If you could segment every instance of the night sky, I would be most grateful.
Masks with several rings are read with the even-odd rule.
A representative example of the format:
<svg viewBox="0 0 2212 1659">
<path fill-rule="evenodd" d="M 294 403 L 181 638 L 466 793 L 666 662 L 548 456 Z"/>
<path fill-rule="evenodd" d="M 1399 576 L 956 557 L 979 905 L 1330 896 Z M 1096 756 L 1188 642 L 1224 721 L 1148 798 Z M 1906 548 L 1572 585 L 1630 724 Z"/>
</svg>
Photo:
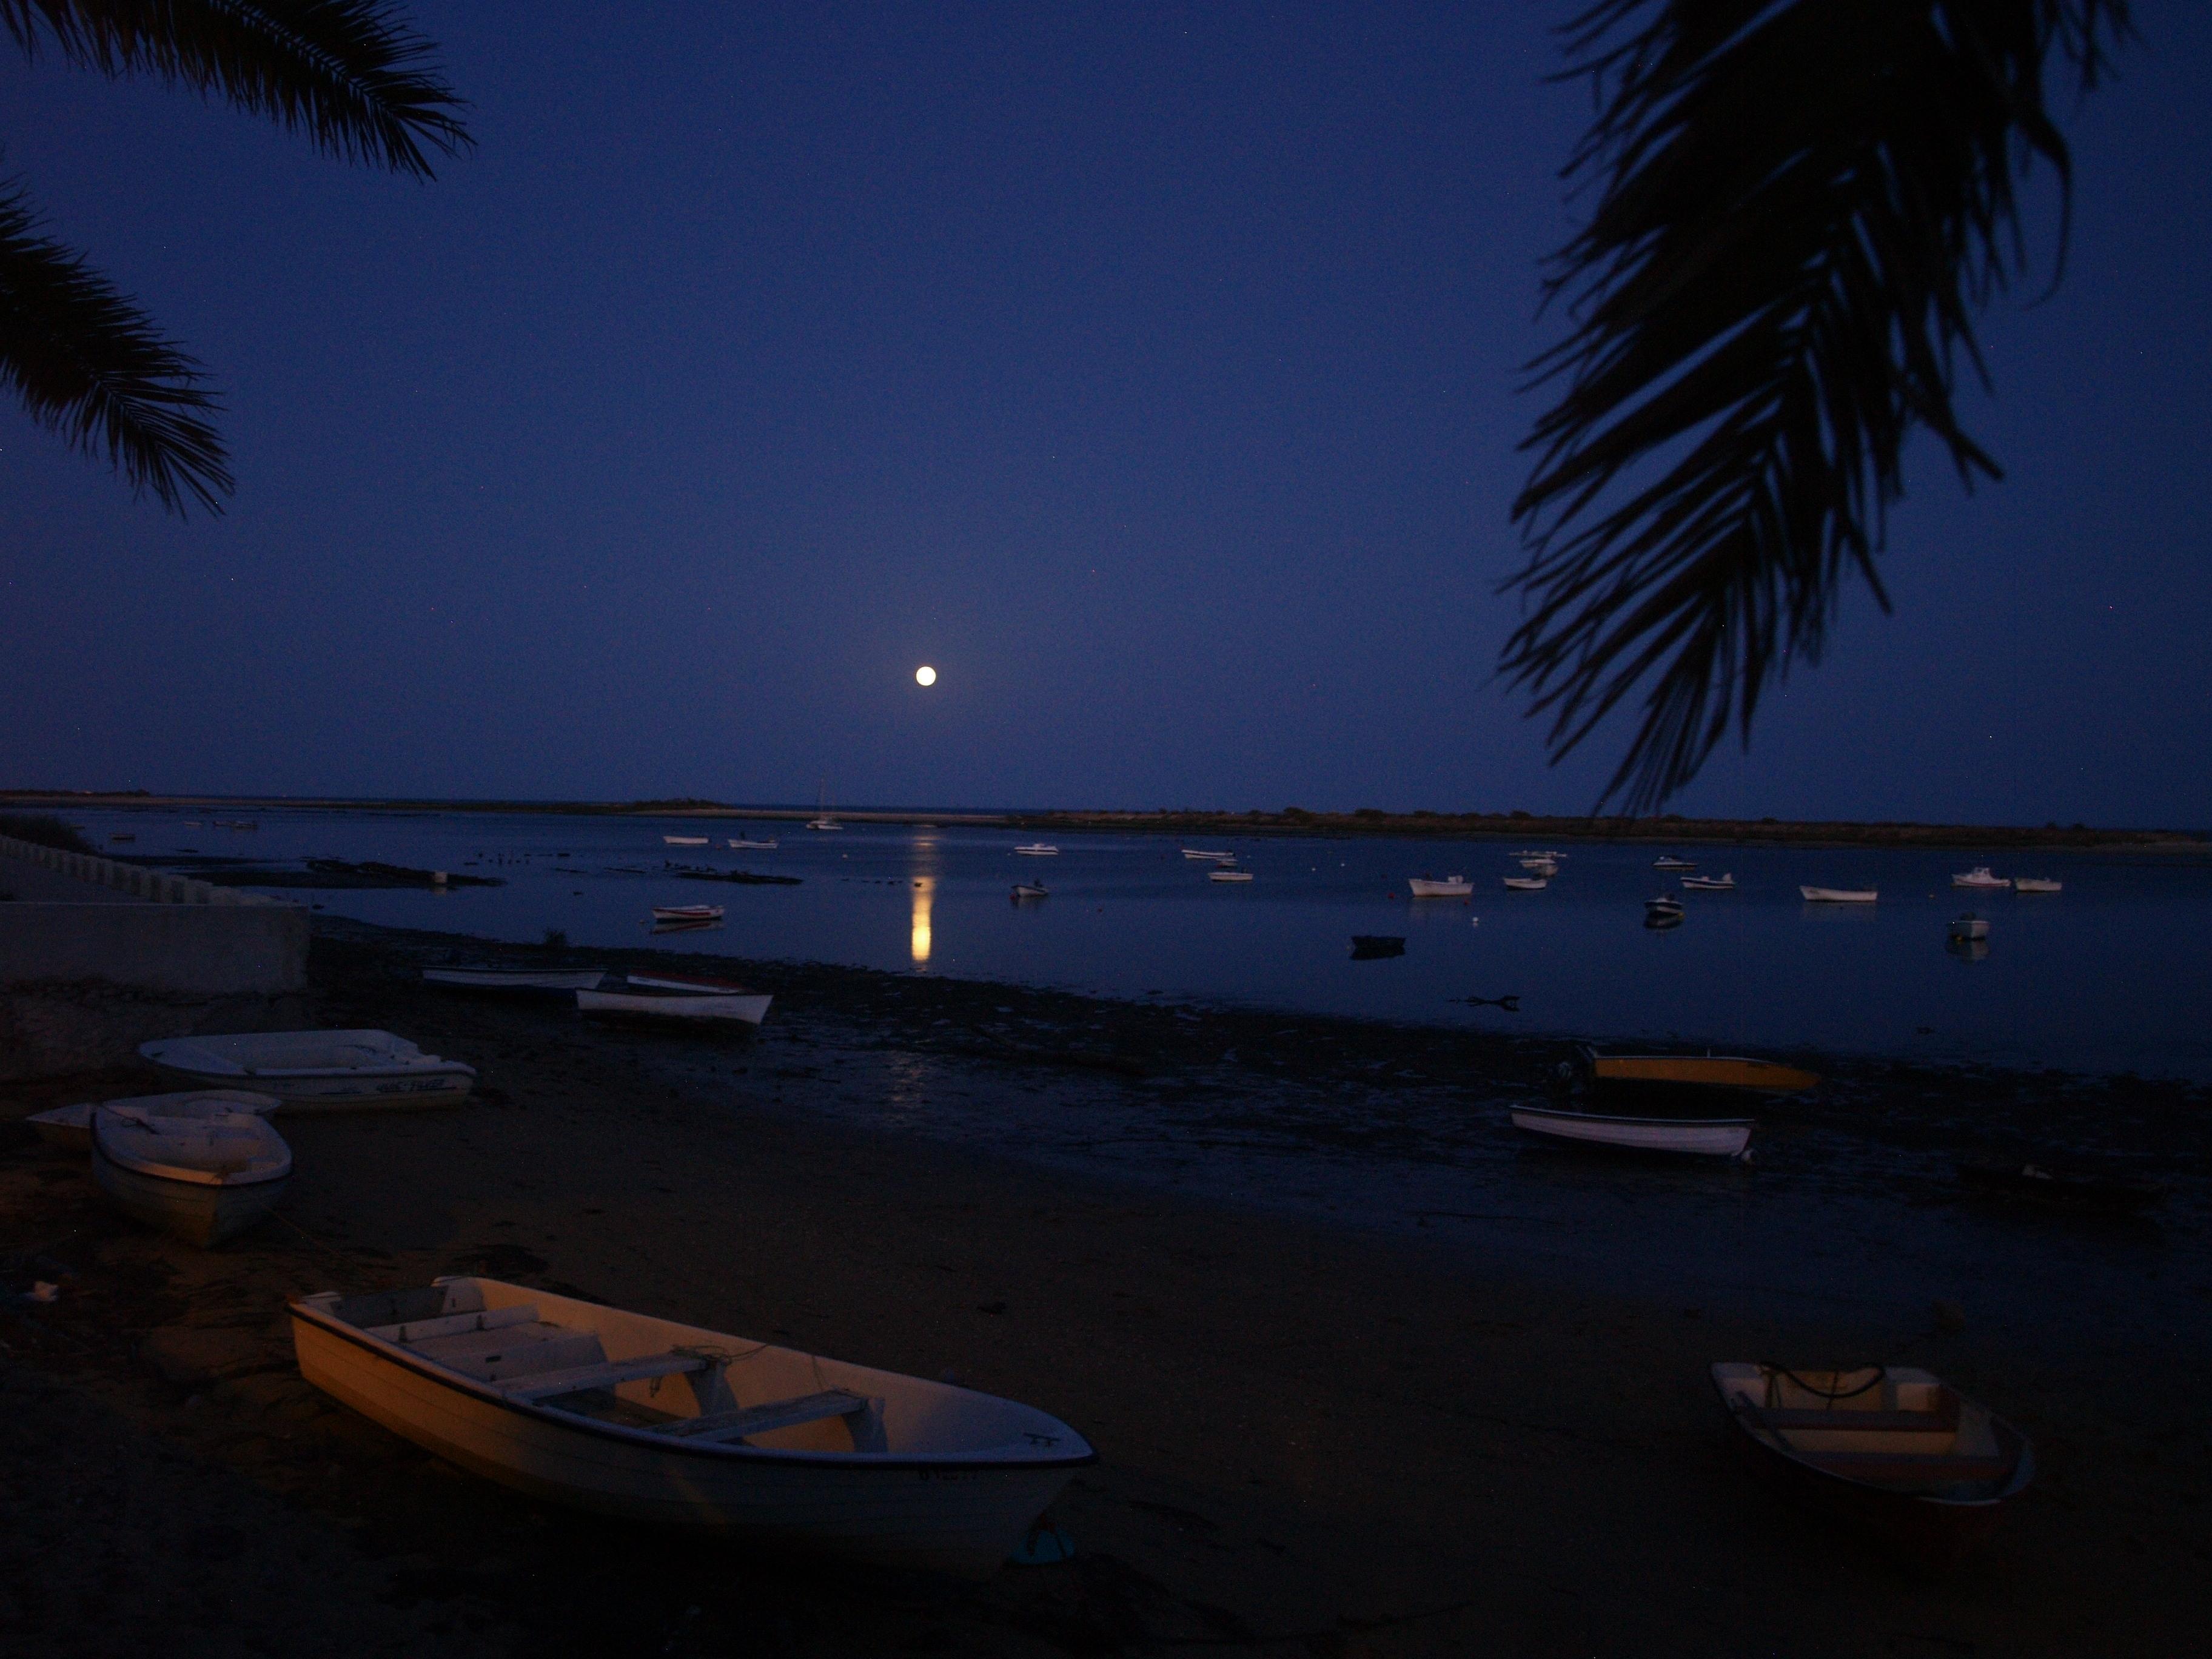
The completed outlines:
<svg viewBox="0 0 2212 1659">
<path fill-rule="evenodd" d="M 0 784 L 364 795 L 719 799 L 857 804 L 1586 810 L 1626 734 L 1556 769 L 1492 669 L 1516 605 L 1495 589 L 1520 558 L 1507 515 L 1534 414 L 1517 371 L 1558 328 L 1536 316 L 1540 261 L 1573 222 L 1557 175 L 1590 108 L 1546 32 L 1580 0 L 1449 5 L 417 6 L 479 141 L 428 186 L 342 166 L 268 125 L 147 82 L 113 83 L 0 50 L 0 143 L 58 235 L 89 256 L 215 371 L 240 488 L 225 518 L 179 520 L 0 406 Z M 1855 593 L 1826 660 L 1771 699 L 1747 758 L 1729 747 L 1674 806 L 1690 813 L 2212 826 L 2212 7 L 2142 0 L 2143 42 L 2070 121 L 2078 185 L 2069 275 L 2052 298 L 2032 278 L 1985 325 L 1996 398 L 1968 398 L 1968 425 L 2008 471 L 1969 498 L 1930 447 L 1917 448 L 1884 563 L 1898 615 Z M 2040 273 L 2056 242 L 2049 173 L 2030 195 Z"/>
</svg>

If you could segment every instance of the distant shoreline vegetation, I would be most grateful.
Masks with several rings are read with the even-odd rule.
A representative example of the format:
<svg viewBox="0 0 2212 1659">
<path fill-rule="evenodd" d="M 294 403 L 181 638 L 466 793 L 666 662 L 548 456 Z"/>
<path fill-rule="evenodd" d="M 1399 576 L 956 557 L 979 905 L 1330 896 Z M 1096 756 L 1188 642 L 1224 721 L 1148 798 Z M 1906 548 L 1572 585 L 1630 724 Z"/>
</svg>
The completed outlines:
<svg viewBox="0 0 2212 1659">
<path fill-rule="evenodd" d="M 1597 817 L 1504 812 L 1384 811 L 1373 807 L 1334 813 L 1290 806 L 1273 811 L 1182 809 L 1006 811 L 842 808 L 835 816 L 851 823 L 916 823 L 1127 834 L 1435 837 L 1516 836 L 1534 841 L 1626 842 L 1688 845 L 1719 842 L 1947 848 L 2033 848 L 2192 852 L 2212 850 L 2212 836 L 2179 830 L 2093 828 L 2087 825 L 1985 826 L 1889 822 L 1694 819 L 1677 814 Z M 430 813 L 515 813 L 568 816 L 802 820 L 819 815 L 817 806 L 749 806 L 688 796 L 621 802 L 188 796 L 144 792 L 0 791 L 0 805 L 25 807 L 174 809 L 212 807 Z"/>
</svg>

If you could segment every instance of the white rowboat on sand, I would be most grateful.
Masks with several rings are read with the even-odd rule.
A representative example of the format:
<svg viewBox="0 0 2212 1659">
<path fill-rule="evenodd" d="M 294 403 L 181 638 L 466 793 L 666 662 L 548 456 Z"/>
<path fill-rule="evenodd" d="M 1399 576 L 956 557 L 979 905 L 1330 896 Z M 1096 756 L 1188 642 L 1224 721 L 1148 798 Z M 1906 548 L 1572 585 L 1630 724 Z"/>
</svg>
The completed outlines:
<svg viewBox="0 0 2212 1659">
<path fill-rule="evenodd" d="M 735 1022 L 759 1026 L 774 998 L 731 981 L 665 975 L 628 975 L 624 991 L 579 991 L 578 1010 L 584 1014 L 691 1021 Z"/>
<path fill-rule="evenodd" d="M 236 1090 L 201 1090 L 153 1096 L 136 1097 L 102 1103 L 79 1103 L 34 1114 L 24 1120 L 48 1144 L 79 1151 L 88 1151 L 91 1144 L 90 1127 L 93 1114 L 104 1106 L 143 1109 L 155 1116 L 204 1119 L 246 1113 L 265 1115 L 276 1112 L 283 1103 L 273 1095 Z"/>
<path fill-rule="evenodd" d="M 1511 1124 L 1523 1131 L 1583 1145 L 1640 1152 L 1667 1152 L 1735 1158 L 1746 1157 L 1754 1122 L 1747 1118 L 1702 1119 L 1613 1115 L 1534 1106 L 1517 1106 L 1509 1109 Z"/>
<path fill-rule="evenodd" d="M 418 1289 L 370 1296 L 313 1295 L 289 1305 L 295 1354 L 307 1382 L 430 1452 L 528 1495 L 630 1521 L 725 1532 L 744 1542 L 809 1548 L 884 1565 L 984 1578 L 1003 1563 L 1074 1472 L 1097 1456 L 1083 1436 L 1046 1413 L 1008 1400 L 487 1279 L 453 1278 Z"/>
<path fill-rule="evenodd" d="M 279 1202 L 292 1172 L 291 1152 L 262 1113 L 249 1111 L 188 1116 L 157 1115 L 147 1107 L 118 1104 L 100 1106 L 91 1114 L 92 1167 L 94 1182 L 125 1214 L 204 1248 L 234 1236 L 261 1220 Z"/>
<path fill-rule="evenodd" d="M 422 1052 L 416 1045 L 385 1030 L 339 1030 L 181 1037 L 141 1044 L 139 1054 L 166 1070 L 210 1088 L 244 1086 L 279 1097 L 287 1113 L 367 1109 L 406 1109 L 458 1106 L 466 1098 L 477 1078 L 473 1067 Z"/>
</svg>

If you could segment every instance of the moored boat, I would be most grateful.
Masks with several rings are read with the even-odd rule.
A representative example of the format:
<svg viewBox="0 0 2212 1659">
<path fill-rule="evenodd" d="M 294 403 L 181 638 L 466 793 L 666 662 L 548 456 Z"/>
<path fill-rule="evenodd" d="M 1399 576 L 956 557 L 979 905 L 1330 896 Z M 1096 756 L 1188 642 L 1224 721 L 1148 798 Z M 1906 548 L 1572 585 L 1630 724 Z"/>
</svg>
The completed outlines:
<svg viewBox="0 0 2212 1659">
<path fill-rule="evenodd" d="M 1041 883 L 1017 883 L 1012 885 L 1011 897 L 1017 902 L 1033 899 L 1041 899 L 1049 896 L 1048 889 Z"/>
<path fill-rule="evenodd" d="M 563 994 L 575 990 L 597 988 L 605 976 L 603 970 L 547 970 L 475 966 L 423 969 L 424 982 L 449 988 L 511 994 Z"/>
<path fill-rule="evenodd" d="M 1650 1053 L 1627 1054 L 1601 1053 L 1586 1043 L 1577 1047 L 1576 1055 L 1590 1083 L 1601 1086 L 1629 1085 L 1726 1090 L 1759 1093 L 1798 1093 L 1819 1085 L 1819 1074 L 1772 1061 L 1736 1055 Z"/>
<path fill-rule="evenodd" d="M 1039 842 L 1015 847 L 1013 850 L 1017 854 L 1030 856 L 1057 856 L 1060 849 L 1054 845 Z"/>
<path fill-rule="evenodd" d="M 1710 1118 L 1615 1115 L 1531 1104 L 1510 1107 L 1508 1118 L 1515 1127 L 1553 1139 L 1639 1152 L 1661 1152 L 1731 1158 L 1746 1158 L 1754 1122 L 1744 1117 Z"/>
<path fill-rule="evenodd" d="M 1951 941 L 1969 942 L 1988 939 L 1990 925 L 1986 919 L 1972 913 L 1963 913 L 1948 925 L 1948 937 Z"/>
<path fill-rule="evenodd" d="M 704 846 L 709 844 L 710 837 L 702 836 L 697 836 L 664 835 L 662 838 L 665 843 L 672 846 Z"/>
<path fill-rule="evenodd" d="M 726 1532 L 747 1542 L 811 1548 L 884 1565 L 986 1577 L 1005 1560 L 1075 1470 L 1097 1458 L 1083 1436 L 1042 1411 L 998 1397 L 488 1279 L 453 1277 L 425 1287 L 368 1296 L 312 1295 L 289 1304 L 301 1374 L 314 1387 L 435 1455 L 533 1497 L 635 1522 Z"/>
<path fill-rule="evenodd" d="M 423 1052 L 411 1042 L 379 1030 L 331 1030 L 163 1039 L 140 1045 L 139 1054 L 157 1066 L 210 1088 L 245 1086 L 280 1098 L 284 1112 L 426 1109 L 460 1105 L 477 1079 L 473 1067 Z"/>
<path fill-rule="evenodd" d="M 720 921 L 725 916 L 725 907 L 702 904 L 655 906 L 652 908 L 652 918 L 657 922 L 706 922 Z"/>
<path fill-rule="evenodd" d="M 1249 883 L 1254 880 L 1253 873 L 1246 871 L 1224 867 L 1213 870 L 1207 874 L 1209 881 L 1214 883 Z"/>
<path fill-rule="evenodd" d="M 1236 856 L 1231 851 L 1182 848 L 1181 851 L 1183 857 L 1188 860 L 1221 861 L 1231 860 Z"/>
<path fill-rule="evenodd" d="M 779 840 L 775 838 L 759 840 L 738 837 L 727 839 L 727 846 L 732 849 L 773 850 L 779 848 Z"/>
<path fill-rule="evenodd" d="M 1655 860 L 1653 867 L 1657 870 L 1669 872 L 1684 872 L 1695 870 L 1698 866 L 1694 862 L 1670 854 L 1662 856 Z"/>
<path fill-rule="evenodd" d="M 1808 902 L 1852 904 L 1873 904 L 1878 901 L 1878 890 L 1847 890 L 1801 884 L 1800 890 L 1804 900 Z"/>
<path fill-rule="evenodd" d="M 24 1120 L 46 1143 L 76 1152 L 90 1148 L 92 1115 L 102 1106 L 142 1109 L 155 1116 L 206 1119 L 244 1113 L 264 1115 L 276 1112 L 283 1103 L 273 1095 L 246 1091 L 217 1089 L 189 1091 L 161 1095 L 127 1097 L 103 1103 L 80 1103 L 33 1114 Z"/>
<path fill-rule="evenodd" d="M 1680 885 L 1685 890 L 1698 891 L 1734 891 L 1737 886 L 1731 872 L 1717 877 L 1692 875 L 1680 878 Z"/>
<path fill-rule="evenodd" d="M 1508 890 L 1518 891 L 1539 891 L 1547 888 L 1549 876 L 1505 877 L 1502 878 L 1504 886 Z"/>
<path fill-rule="evenodd" d="M 204 1248 L 234 1236 L 262 1219 L 279 1202 L 292 1172 L 291 1151 L 259 1111 L 219 1112 L 203 1115 L 158 1115 L 146 1106 L 117 1103 L 97 1107 L 91 1115 L 92 1169 L 94 1182 L 118 1207 L 134 1218 Z"/>
<path fill-rule="evenodd" d="M 1455 874 L 1445 878 L 1425 877 L 1407 878 L 1413 897 L 1463 897 L 1472 896 L 1473 884 L 1468 878 Z"/>
<path fill-rule="evenodd" d="M 1905 1565 L 1928 1574 L 1948 1569 L 1996 1527 L 2003 1509 L 2033 1478 L 2033 1449 L 2017 1429 L 1923 1370 L 1871 1365 L 1854 1370 L 1795 1370 L 1771 1364 L 1723 1362 L 1711 1369 L 1722 1403 L 1741 1433 L 1740 1442 L 1765 1475 L 1832 1516 L 1863 1529 Z"/>
<path fill-rule="evenodd" d="M 1953 875 L 1951 884 L 1955 888 L 1984 890 L 2009 890 L 2014 883 L 2009 879 L 1995 875 L 1989 866 L 1979 866 L 1965 872 Z"/>
<path fill-rule="evenodd" d="M 2034 894 L 2052 895 L 2062 892 L 2063 883 L 2056 879 L 2029 878 L 2014 878 L 2012 884 L 2015 894 Z"/>
</svg>

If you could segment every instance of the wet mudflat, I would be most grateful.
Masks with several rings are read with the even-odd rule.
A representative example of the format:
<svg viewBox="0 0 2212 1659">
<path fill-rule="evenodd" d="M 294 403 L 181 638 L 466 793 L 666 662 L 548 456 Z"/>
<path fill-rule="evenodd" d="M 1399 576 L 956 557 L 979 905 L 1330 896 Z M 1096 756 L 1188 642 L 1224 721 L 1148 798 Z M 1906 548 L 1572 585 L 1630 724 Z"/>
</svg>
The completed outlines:
<svg viewBox="0 0 2212 1659">
<path fill-rule="evenodd" d="M 321 1023 L 386 1026 L 481 1067 L 481 1098 L 450 1114 L 290 1121 L 296 1184 L 276 1224 L 211 1254 L 142 1234 L 100 1206 L 77 1167 L 12 1129 L 0 1152 L 0 1290 L 58 1283 L 52 1303 L 6 1304 L 0 1626 L 10 1652 L 137 1653 L 157 1620 L 178 1652 L 1158 1653 L 1193 1647 L 1265 1654 L 2172 1651 L 2196 1621 L 2212 1475 L 2198 1398 L 2212 1291 L 2203 1258 L 2203 1102 L 2175 1087 L 1869 1066 L 1767 1124 L 1751 1169 L 1687 1171 L 1526 1153 L 1493 1121 L 1497 1103 L 1549 1086 L 1558 1044 L 779 964 L 759 972 L 779 1002 L 758 1039 L 737 1043 L 586 1026 L 566 1011 L 438 996 L 416 977 L 463 942 L 333 925 L 312 963 Z M 569 1516 L 459 1474 L 307 1389 L 291 1368 L 283 1300 L 311 1289 L 377 1289 L 459 1269 L 485 1272 L 1011 1395 L 1069 1419 L 1104 1454 L 1055 1510 L 1082 1552 L 1070 1566 L 1008 1571 L 979 1590 L 902 1583 Z M 1774 1503 L 1737 1470 L 1703 1371 L 1717 1357 L 1927 1364 L 2034 1436 L 2043 1470 L 1988 1557 L 1929 1586 Z M 2176 1175 L 2157 1220 L 2114 1227 L 1962 1202 L 1948 1174 L 1960 1152 L 2049 1143 Z M 11 1094 L 9 1114 L 144 1085 L 122 1076 Z"/>
</svg>

